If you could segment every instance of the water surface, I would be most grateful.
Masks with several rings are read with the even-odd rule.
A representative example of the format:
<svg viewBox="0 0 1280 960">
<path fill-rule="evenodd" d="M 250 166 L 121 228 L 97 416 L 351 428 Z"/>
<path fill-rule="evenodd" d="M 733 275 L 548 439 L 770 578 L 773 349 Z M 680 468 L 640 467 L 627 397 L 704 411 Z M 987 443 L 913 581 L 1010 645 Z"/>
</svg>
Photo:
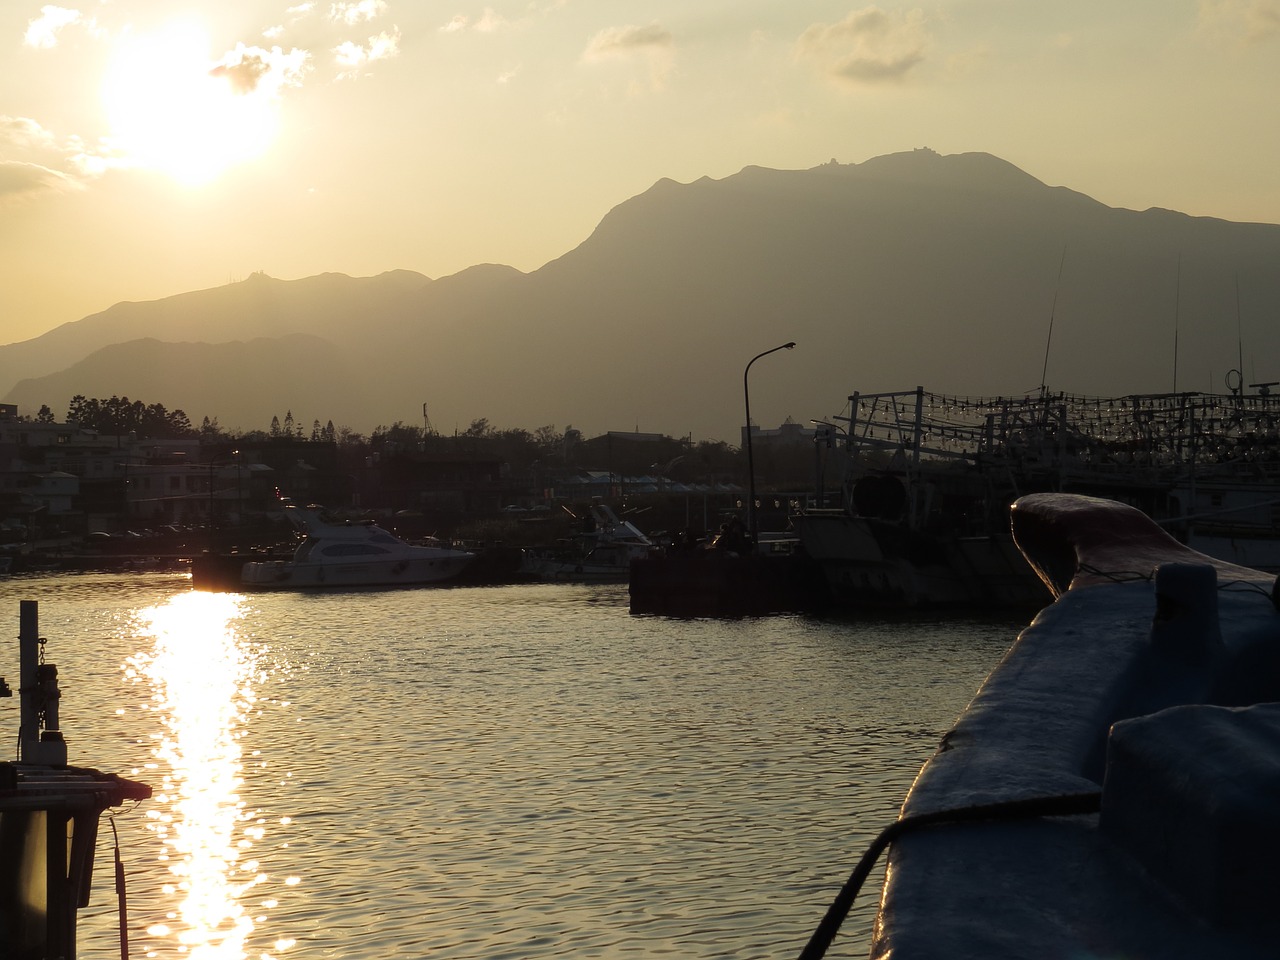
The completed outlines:
<svg viewBox="0 0 1280 960">
<path fill-rule="evenodd" d="M 40 600 L 41 629 L 63 686 L 62 722 L 72 761 L 145 780 L 156 797 L 114 817 L 128 869 L 131 953 L 134 957 L 317 960 L 424 956 L 524 960 L 557 957 L 795 957 L 871 837 L 892 818 L 919 767 L 1015 636 L 1015 622 L 910 618 L 833 621 L 797 616 L 725 621 L 632 617 L 624 588 L 541 585 L 327 594 L 204 594 L 179 575 L 93 575 L 15 578 L 0 584 L 16 633 L 18 599 Z M 109 826 L 103 825 L 93 903 L 81 915 L 81 957 L 117 956 Z M 878 887 L 874 880 L 830 955 L 865 957 Z M 0 661 L 0 673 L 17 673 L 16 642 Z"/>
</svg>

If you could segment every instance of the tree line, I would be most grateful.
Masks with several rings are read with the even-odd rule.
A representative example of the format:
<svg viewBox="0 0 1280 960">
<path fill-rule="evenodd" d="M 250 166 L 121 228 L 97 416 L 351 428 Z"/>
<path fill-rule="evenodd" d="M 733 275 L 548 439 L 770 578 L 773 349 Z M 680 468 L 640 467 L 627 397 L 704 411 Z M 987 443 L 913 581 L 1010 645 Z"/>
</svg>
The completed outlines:
<svg viewBox="0 0 1280 960">
<path fill-rule="evenodd" d="M 739 451 L 723 442 L 665 438 L 660 441 L 638 444 L 606 437 L 586 438 L 570 426 L 561 432 L 551 424 L 532 429 L 495 427 L 487 418 L 476 418 L 466 429 L 449 436 L 398 421 L 389 426 L 380 425 L 367 437 L 348 428 L 314 420 L 309 431 L 289 410 L 283 417 L 273 415 L 269 429 L 238 432 L 224 430 L 215 418 L 204 417 L 199 427 L 192 424 L 185 411 L 117 396 L 104 399 L 76 395 L 70 402 L 65 421 L 108 435 L 133 435 L 139 439 L 196 439 L 207 445 L 239 445 L 297 440 L 333 443 L 342 454 L 358 458 L 375 454 L 384 459 L 420 454 L 444 457 L 484 455 L 529 470 L 574 462 L 611 470 L 708 476 L 729 475 L 738 470 Z M 39 422 L 56 422 L 51 409 L 45 404 L 34 419 Z"/>
<path fill-rule="evenodd" d="M 368 438 L 346 427 L 336 428 L 331 419 L 324 425 L 315 419 L 309 433 L 289 409 L 282 418 L 273 414 L 269 429 L 234 433 L 223 429 L 216 418 L 205 417 L 197 429 L 182 409 L 169 410 L 161 403 L 148 404 L 113 395 L 108 400 L 77 395 L 71 399 L 65 420 L 82 428 L 112 435 L 134 434 L 138 439 L 184 439 L 257 441 L 291 439 L 348 444 L 372 443 L 378 446 L 419 447 L 437 434 L 398 421 L 389 427 L 379 425 Z M 562 442 L 565 437 L 552 426 L 544 426 L 531 433 L 522 429 L 499 430 L 480 417 L 458 436 L 476 439 L 507 439 L 549 446 Z M 36 422 L 53 423 L 56 419 L 49 405 L 42 405 L 35 418 Z"/>
<path fill-rule="evenodd" d="M 134 434 L 140 438 L 153 439 L 173 439 L 197 436 L 196 432 L 184 411 L 177 409 L 169 411 L 160 403 L 147 404 L 124 397 L 113 396 L 105 400 L 77 395 L 70 402 L 66 420 L 84 428 L 115 435 Z M 37 421 L 49 422 L 54 419 L 50 408 L 44 404 L 37 415 Z"/>
</svg>

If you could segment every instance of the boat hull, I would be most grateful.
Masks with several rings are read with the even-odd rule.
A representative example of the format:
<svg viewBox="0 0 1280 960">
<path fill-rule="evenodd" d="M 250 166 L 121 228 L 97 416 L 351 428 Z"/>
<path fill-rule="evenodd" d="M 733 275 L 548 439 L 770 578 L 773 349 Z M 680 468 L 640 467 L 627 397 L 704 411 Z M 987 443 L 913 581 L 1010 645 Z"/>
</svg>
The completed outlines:
<svg viewBox="0 0 1280 960">
<path fill-rule="evenodd" d="M 913 534 L 897 524 L 844 514 L 808 514 L 792 518 L 806 554 L 819 565 L 832 603 L 856 607 L 912 607 L 960 605 L 1023 607 L 1045 603 L 1050 597 L 1009 537 L 934 538 L 926 534 Z"/>
<path fill-rule="evenodd" d="M 535 579 L 551 582 L 590 583 L 624 583 L 628 581 L 630 567 L 610 564 L 594 564 L 588 561 L 571 561 L 534 558 L 525 561 L 522 571 Z"/>
<path fill-rule="evenodd" d="M 301 563 L 293 561 L 248 562 L 242 568 L 240 582 L 244 588 L 253 590 L 292 589 L 340 589 L 345 588 L 415 586 L 441 583 L 457 577 L 473 559 L 469 553 L 444 557 L 344 564 Z"/>
<path fill-rule="evenodd" d="M 1273 880 L 1252 881 L 1258 864 L 1272 864 L 1280 839 L 1269 825 L 1279 795 L 1280 711 L 1269 702 L 1280 699 L 1280 617 L 1276 609 L 1274 577 L 1197 554 L 1171 538 L 1132 508 L 1084 497 L 1043 495 L 1023 498 L 1014 507 L 1015 537 L 1057 598 L 1024 630 L 916 780 L 901 810 L 903 819 L 939 815 L 953 822 L 903 832 L 891 848 L 871 957 L 950 960 L 1053 956 L 1123 956 L 1135 959 L 1274 956 L 1277 928 L 1268 900 Z M 1101 813 L 958 821 L 963 812 L 987 805 L 1044 801 L 1096 794 Z M 1241 830 L 1255 814 L 1262 811 L 1262 825 Z"/>
</svg>

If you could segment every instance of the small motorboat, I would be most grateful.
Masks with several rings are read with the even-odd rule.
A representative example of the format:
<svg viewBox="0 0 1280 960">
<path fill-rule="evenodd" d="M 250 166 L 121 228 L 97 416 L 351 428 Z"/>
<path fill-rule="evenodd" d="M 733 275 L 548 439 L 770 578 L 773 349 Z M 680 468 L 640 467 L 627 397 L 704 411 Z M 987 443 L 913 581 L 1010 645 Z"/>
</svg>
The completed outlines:
<svg viewBox="0 0 1280 960">
<path fill-rule="evenodd" d="M 319 506 L 302 507 L 287 502 L 283 508 L 288 519 L 304 535 L 290 560 L 247 561 L 240 571 L 240 585 L 247 589 L 302 589 L 412 586 L 439 583 L 455 577 L 475 558 L 470 551 L 439 544 L 414 544 L 401 539 L 371 521 L 347 521 L 330 518 Z"/>
<path fill-rule="evenodd" d="M 1015 542 L 1056 598 L 1020 635 L 913 783 L 900 814 L 862 859 L 800 957 L 822 957 L 876 857 L 888 847 L 888 865 L 870 956 L 898 960 L 994 960 L 1037 957 L 1124 957 L 1130 960 L 1276 957 L 1280 925 L 1275 907 L 1280 841 L 1280 590 L 1274 575 L 1210 558 L 1180 544 L 1138 510 L 1117 502 L 1067 494 L 1035 494 L 1016 500 L 1011 513 Z"/>
<path fill-rule="evenodd" d="M 657 548 L 653 541 L 629 521 L 620 519 L 608 505 L 597 503 L 591 505 L 589 512 L 582 520 L 582 528 L 567 548 L 546 550 L 530 549 L 525 551 L 521 567 L 522 572 L 536 579 L 555 582 L 624 583 L 628 581 L 632 560 L 650 556 Z"/>
</svg>

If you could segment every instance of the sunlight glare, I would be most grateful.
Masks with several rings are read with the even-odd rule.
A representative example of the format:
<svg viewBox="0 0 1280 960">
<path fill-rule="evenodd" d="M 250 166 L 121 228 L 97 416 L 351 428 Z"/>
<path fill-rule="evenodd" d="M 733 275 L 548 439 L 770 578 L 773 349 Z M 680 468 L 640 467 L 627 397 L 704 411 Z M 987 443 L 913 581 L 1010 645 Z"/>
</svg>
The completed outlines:
<svg viewBox="0 0 1280 960">
<path fill-rule="evenodd" d="M 194 592 L 173 597 L 169 603 L 139 611 L 143 633 L 155 639 L 152 651 L 138 654 L 130 666 L 154 685 L 154 708 L 164 726 L 153 752 L 166 771 L 157 798 L 167 809 L 151 811 L 149 828 L 160 837 L 176 894 L 182 898 L 172 925 L 159 925 L 148 932 L 158 936 L 174 933 L 184 954 L 194 960 L 245 960 L 245 942 L 255 925 L 239 900 L 262 879 L 255 861 L 247 871 L 239 862 L 247 847 L 244 824 L 259 819 L 241 800 L 242 762 L 239 740 L 253 702 L 254 661 L 232 626 L 241 615 L 240 599 L 231 595 Z"/>
<path fill-rule="evenodd" d="M 238 91 L 228 77 L 215 71 L 216 64 L 210 57 L 211 42 L 205 28 L 193 21 L 182 21 L 153 34 L 127 36 L 119 42 L 102 90 L 111 131 L 110 142 L 122 165 L 157 170 L 188 186 L 206 183 L 232 165 L 260 156 L 274 139 L 278 124 L 276 104 L 261 90 Z"/>
</svg>

